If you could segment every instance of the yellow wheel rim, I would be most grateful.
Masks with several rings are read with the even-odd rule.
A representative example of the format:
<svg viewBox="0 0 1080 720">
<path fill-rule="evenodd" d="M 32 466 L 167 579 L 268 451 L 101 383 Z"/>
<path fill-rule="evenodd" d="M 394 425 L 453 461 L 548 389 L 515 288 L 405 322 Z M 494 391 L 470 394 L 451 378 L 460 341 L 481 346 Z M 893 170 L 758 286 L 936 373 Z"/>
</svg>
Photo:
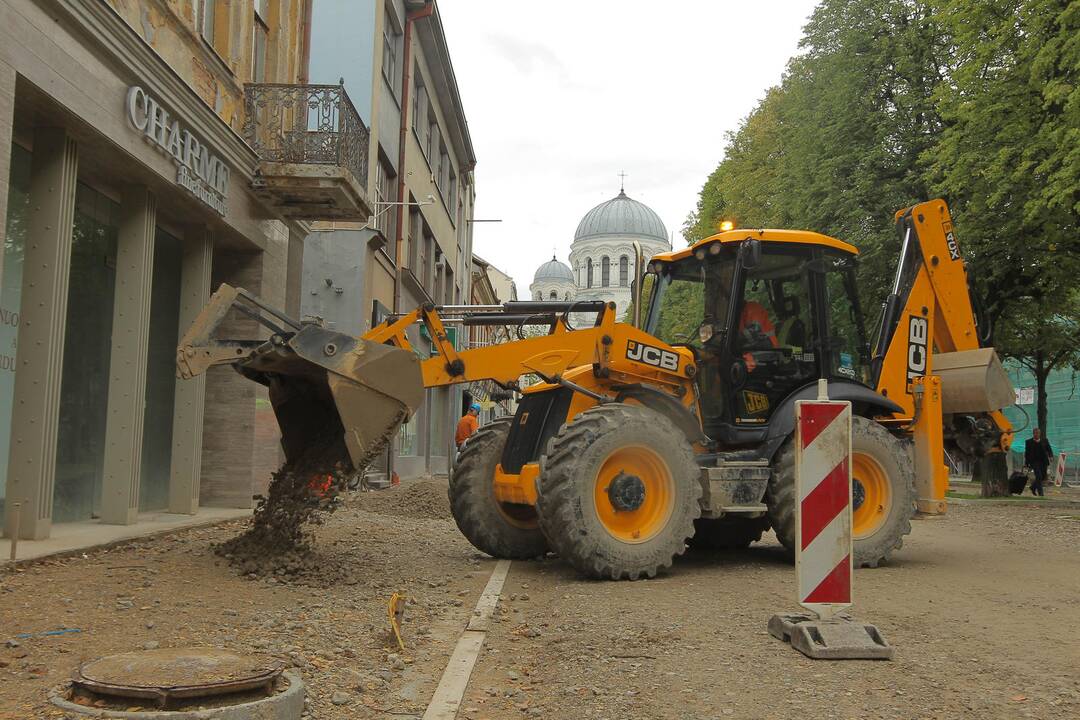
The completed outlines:
<svg viewBox="0 0 1080 720">
<path fill-rule="evenodd" d="M 877 460 L 865 453 L 854 453 L 852 458 L 853 486 L 853 537 L 858 540 L 872 535 L 883 526 L 890 513 L 892 501 L 891 487 L 887 473 Z"/>
<path fill-rule="evenodd" d="M 508 524 L 516 528 L 524 530 L 535 530 L 539 527 L 537 514 L 534 507 L 530 505 L 500 502 L 496 500 L 494 501 L 499 513 Z"/>
<path fill-rule="evenodd" d="M 664 529 L 673 513 L 676 491 L 674 478 L 666 462 L 652 449 L 642 446 L 627 446 L 614 451 L 603 462 L 594 483 L 594 505 L 598 519 L 607 532 L 620 541 L 631 544 L 646 542 Z"/>
</svg>

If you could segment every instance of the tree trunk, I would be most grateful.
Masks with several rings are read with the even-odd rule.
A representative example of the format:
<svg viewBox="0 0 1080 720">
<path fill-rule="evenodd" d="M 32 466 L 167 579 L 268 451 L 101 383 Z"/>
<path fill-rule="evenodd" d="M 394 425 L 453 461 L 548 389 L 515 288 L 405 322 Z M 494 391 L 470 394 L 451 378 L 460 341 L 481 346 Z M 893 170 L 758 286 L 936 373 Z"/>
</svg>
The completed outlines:
<svg viewBox="0 0 1080 720">
<path fill-rule="evenodd" d="M 1047 433 L 1047 404 L 1046 385 L 1049 373 L 1051 368 L 1047 367 L 1043 356 L 1040 351 L 1036 356 L 1036 364 L 1035 377 L 1037 386 L 1036 390 L 1037 406 L 1037 425 L 1041 430 L 1044 437 Z"/>
<path fill-rule="evenodd" d="M 1005 452 L 994 452 L 977 459 L 973 469 L 973 481 L 980 482 L 982 498 L 994 497 L 1009 497 L 1008 484 L 1008 473 Z"/>
</svg>

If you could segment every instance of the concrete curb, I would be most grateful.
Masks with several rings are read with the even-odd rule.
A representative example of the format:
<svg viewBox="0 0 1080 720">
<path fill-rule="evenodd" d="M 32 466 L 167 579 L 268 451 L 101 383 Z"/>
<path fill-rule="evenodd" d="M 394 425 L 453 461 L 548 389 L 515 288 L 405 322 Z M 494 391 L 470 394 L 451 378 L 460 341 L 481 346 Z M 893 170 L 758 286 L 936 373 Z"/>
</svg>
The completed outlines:
<svg viewBox="0 0 1080 720">
<path fill-rule="evenodd" d="M 1057 499 L 1037 500 L 1025 498 L 1023 500 L 998 498 L 975 499 L 946 497 L 947 504 L 962 506 L 1008 506 L 1029 508 L 1066 509 L 1080 511 L 1080 501 Z"/>
<path fill-rule="evenodd" d="M 114 548 L 152 538 L 156 538 L 185 532 L 193 530 L 204 529 L 228 523 L 250 520 L 251 514 L 242 517 L 216 518 L 181 526 L 151 530 L 143 534 L 67 549 L 59 550 L 30 558 L 18 559 L 13 562 L 7 561 L 0 565 L 0 569 L 12 569 L 29 567 L 41 562 L 78 556 L 84 553 L 90 553 Z"/>
<path fill-rule="evenodd" d="M 87 707 L 68 701 L 65 696 L 70 688 L 69 683 L 54 687 L 49 694 L 49 700 L 57 707 L 81 717 L 108 718 L 134 720 L 298 720 L 303 712 L 305 692 L 303 682 L 296 671 L 284 671 L 283 676 L 290 682 L 287 689 L 275 695 L 255 701 L 227 707 L 187 711 L 121 711 Z"/>
</svg>

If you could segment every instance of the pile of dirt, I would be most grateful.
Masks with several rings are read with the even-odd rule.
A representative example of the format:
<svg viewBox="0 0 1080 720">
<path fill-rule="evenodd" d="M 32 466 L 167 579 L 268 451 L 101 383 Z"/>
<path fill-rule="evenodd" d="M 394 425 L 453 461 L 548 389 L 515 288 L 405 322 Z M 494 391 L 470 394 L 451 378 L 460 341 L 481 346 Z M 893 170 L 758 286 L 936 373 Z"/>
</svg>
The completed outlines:
<svg viewBox="0 0 1080 720">
<path fill-rule="evenodd" d="M 365 494 L 360 505 L 363 510 L 381 515 L 422 519 L 448 519 L 452 517 L 449 504 L 447 480 L 443 478 L 425 478 L 403 482 L 399 485 L 389 489 Z"/>
</svg>

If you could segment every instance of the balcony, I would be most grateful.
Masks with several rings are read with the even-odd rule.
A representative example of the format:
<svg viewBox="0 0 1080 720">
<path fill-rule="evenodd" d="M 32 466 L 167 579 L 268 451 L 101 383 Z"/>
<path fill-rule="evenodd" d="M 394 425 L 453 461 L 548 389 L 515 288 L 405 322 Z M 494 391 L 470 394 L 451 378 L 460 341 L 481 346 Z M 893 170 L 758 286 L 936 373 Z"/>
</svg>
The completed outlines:
<svg viewBox="0 0 1080 720">
<path fill-rule="evenodd" d="M 367 189 L 369 134 L 342 85 L 246 84 L 244 138 L 258 155 L 260 162 L 253 181 L 254 191 L 283 216 L 303 221 L 332 220 L 366 221 L 372 213 Z"/>
</svg>

